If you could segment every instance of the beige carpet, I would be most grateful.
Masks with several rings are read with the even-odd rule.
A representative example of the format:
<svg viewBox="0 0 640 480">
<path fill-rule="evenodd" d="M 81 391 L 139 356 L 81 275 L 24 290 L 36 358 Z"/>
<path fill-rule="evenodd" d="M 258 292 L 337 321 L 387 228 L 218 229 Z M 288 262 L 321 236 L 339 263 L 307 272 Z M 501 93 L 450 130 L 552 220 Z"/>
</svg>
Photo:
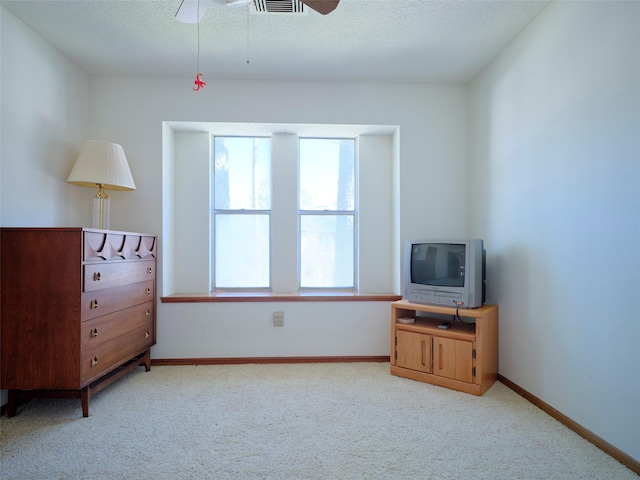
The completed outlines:
<svg viewBox="0 0 640 480">
<path fill-rule="evenodd" d="M 91 398 L 90 417 L 82 418 L 78 400 L 34 400 L 20 408 L 17 417 L 0 419 L 1 437 L 0 479 L 515 479 L 638 479 L 631 471 L 498 382 L 482 398 L 392 376 L 386 363 L 356 363 L 352 364 L 247 365 L 154 367 L 147 373 L 140 368 Z"/>
</svg>

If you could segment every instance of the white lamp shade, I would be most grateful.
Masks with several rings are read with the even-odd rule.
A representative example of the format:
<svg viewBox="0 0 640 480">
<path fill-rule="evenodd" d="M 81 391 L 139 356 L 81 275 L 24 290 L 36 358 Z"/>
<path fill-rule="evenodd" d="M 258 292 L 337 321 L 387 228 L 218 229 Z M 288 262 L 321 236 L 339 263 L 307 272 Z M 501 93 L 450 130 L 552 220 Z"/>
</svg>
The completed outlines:
<svg viewBox="0 0 640 480">
<path fill-rule="evenodd" d="M 88 187 L 94 187 L 101 184 L 105 189 L 120 190 L 135 190 L 135 186 L 124 150 L 119 144 L 93 140 L 88 140 L 84 146 L 67 180 L 68 183 Z"/>
</svg>

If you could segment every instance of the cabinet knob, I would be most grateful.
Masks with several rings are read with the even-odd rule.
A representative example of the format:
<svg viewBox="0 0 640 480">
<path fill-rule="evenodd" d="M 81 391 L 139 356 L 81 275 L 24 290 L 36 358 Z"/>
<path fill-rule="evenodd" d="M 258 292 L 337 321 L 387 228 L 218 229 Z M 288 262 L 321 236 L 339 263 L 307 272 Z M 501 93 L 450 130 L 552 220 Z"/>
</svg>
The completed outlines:
<svg viewBox="0 0 640 480">
<path fill-rule="evenodd" d="M 147 317 L 151 316 L 150 315 L 150 310 L 146 310 L 145 315 Z"/>
<path fill-rule="evenodd" d="M 152 273 L 152 267 L 147 267 L 147 273 L 150 274 Z"/>
<path fill-rule="evenodd" d="M 93 281 L 100 281 L 101 277 L 101 276 L 100 272 L 94 272 L 93 277 Z"/>
<path fill-rule="evenodd" d="M 99 300 L 95 299 L 91 301 L 90 308 L 93 309 L 97 309 L 98 307 L 98 301 Z"/>
<path fill-rule="evenodd" d="M 98 335 L 98 330 L 97 328 L 93 328 L 91 331 L 91 335 L 92 339 L 93 337 L 97 337 Z"/>
<path fill-rule="evenodd" d="M 91 365 L 92 367 L 97 365 L 98 363 L 98 357 L 96 356 L 97 357 L 93 357 L 91 361 Z"/>
<path fill-rule="evenodd" d="M 148 332 L 147 330 L 146 333 L 145 338 L 149 338 L 150 334 L 149 330 Z"/>
<path fill-rule="evenodd" d="M 146 295 L 150 295 L 151 293 L 151 292 L 150 288 L 146 288 Z"/>
</svg>

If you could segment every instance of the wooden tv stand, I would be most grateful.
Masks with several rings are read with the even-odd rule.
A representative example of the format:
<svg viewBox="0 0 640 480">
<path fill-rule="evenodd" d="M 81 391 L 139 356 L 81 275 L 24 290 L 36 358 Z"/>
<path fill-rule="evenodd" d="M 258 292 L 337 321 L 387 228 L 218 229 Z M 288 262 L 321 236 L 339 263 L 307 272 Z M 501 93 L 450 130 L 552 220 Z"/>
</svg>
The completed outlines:
<svg viewBox="0 0 640 480">
<path fill-rule="evenodd" d="M 481 396 L 488 390 L 497 379 L 498 359 L 498 305 L 487 305 L 473 309 L 457 309 L 453 307 L 434 306 L 411 303 L 405 300 L 401 300 L 391 303 L 391 374 Z M 414 323 L 399 323 L 397 319 L 405 317 L 416 318 Z M 448 329 L 442 329 L 437 326 L 444 322 L 452 323 Z M 436 318 L 431 318 L 428 314 L 438 314 Z M 456 318 L 456 310 L 462 322 Z M 427 316 L 418 316 L 419 312 Z"/>
</svg>

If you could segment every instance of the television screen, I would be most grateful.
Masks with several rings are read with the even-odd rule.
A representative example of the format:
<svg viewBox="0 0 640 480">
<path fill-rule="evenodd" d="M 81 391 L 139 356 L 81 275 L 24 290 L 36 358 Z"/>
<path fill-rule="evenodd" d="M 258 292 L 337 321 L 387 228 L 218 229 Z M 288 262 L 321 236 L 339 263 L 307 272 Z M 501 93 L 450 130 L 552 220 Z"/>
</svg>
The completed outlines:
<svg viewBox="0 0 640 480">
<path fill-rule="evenodd" d="M 422 243 L 420 244 L 413 244 L 411 256 L 411 279 L 412 283 L 426 285 L 464 287 L 465 248 L 465 244 L 450 244 Z"/>
</svg>

